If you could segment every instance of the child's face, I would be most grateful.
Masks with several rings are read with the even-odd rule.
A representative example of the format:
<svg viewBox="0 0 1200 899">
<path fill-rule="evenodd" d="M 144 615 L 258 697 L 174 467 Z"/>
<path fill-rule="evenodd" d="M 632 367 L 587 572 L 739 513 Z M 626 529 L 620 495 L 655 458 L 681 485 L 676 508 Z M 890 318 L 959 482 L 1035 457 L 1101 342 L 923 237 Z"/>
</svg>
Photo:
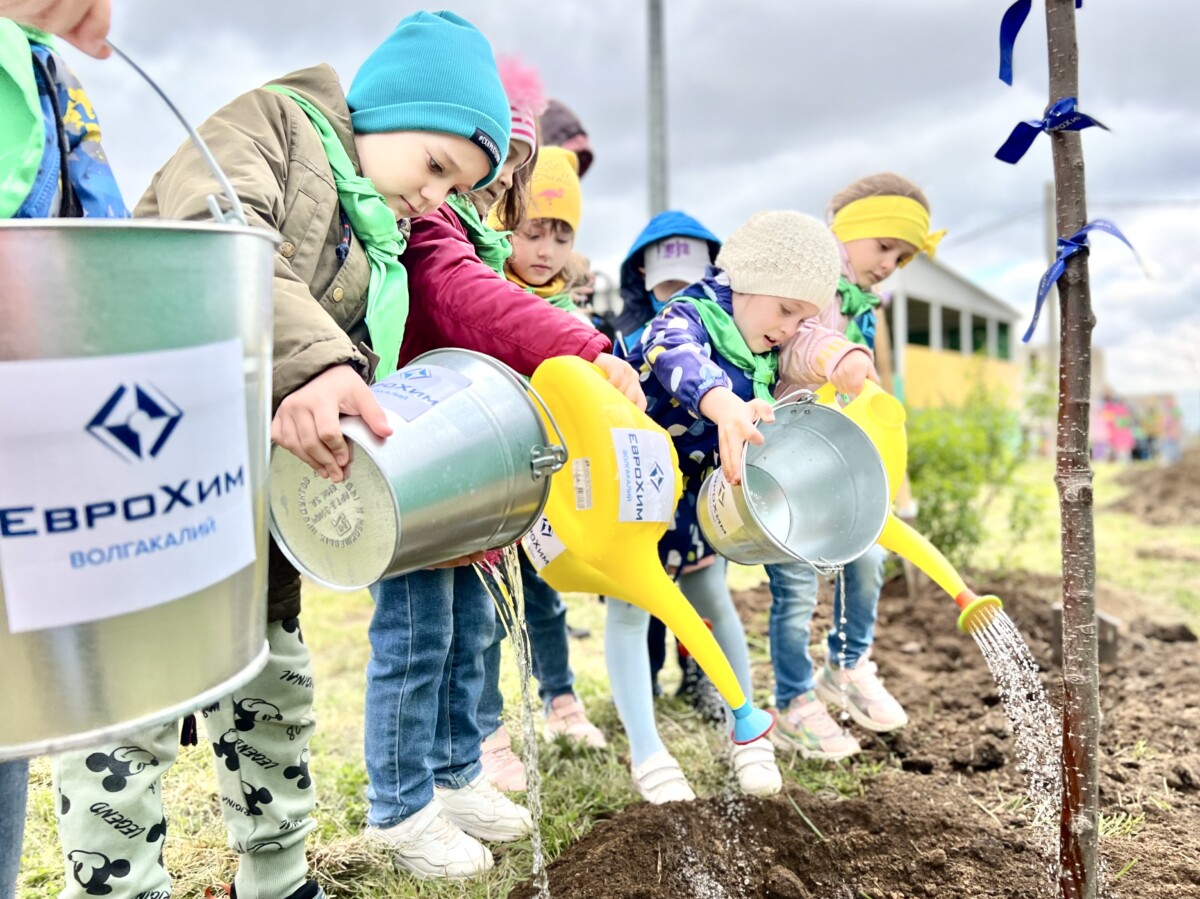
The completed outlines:
<svg viewBox="0 0 1200 899">
<path fill-rule="evenodd" d="M 752 352 L 763 353 L 780 346 L 796 333 L 803 320 L 820 314 L 818 307 L 811 302 L 765 295 L 756 295 L 733 292 L 733 321 Z"/>
<path fill-rule="evenodd" d="M 532 157 L 532 147 L 523 141 L 511 141 L 509 147 L 509 151 L 505 161 L 500 170 L 496 180 L 486 187 L 480 190 L 478 194 L 484 197 L 489 209 L 497 202 L 505 192 L 511 189 L 514 182 L 515 173 L 526 165 Z"/>
<path fill-rule="evenodd" d="M 910 260 L 917 252 L 917 248 L 905 241 L 894 238 L 863 238 L 849 241 L 844 244 L 850 264 L 855 274 L 858 286 L 868 289 L 887 278 L 901 263 Z"/>
<path fill-rule="evenodd" d="M 451 191 L 467 192 L 490 172 L 489 162 L 482 150 L 466 138 L 437 132 L 401 131 L 393 132 L 355 134 L 355 144 L 363 175 L 370 179 L 398 219 L 419 217 L 437 209 Z"/>
<path fill-rule="evenodd" d="M 677 293 L 689 286 L 689 282 L 680 279 L 663 282 L 655 286 L 652 290 L 655 300 L 660 303 L 664 303 Z"/>
<path fill-rule="evenodd" d="M 510 268 L 525 282 L 534 286 L 543 286 L 557 277 L 566 265 L 573 247 L 574 234 L 569 225 L 558 220 L 542 218 L 526 222 L 512 236 L 513 253 L 509 261 Z"/>
</svg>

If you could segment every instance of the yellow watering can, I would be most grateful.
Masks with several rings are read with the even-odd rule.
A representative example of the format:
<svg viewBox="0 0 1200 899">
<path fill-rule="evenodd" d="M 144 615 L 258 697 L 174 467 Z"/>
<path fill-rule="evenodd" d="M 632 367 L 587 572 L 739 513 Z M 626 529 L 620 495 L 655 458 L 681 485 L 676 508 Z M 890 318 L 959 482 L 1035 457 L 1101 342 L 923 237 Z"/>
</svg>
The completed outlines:
<svg viewBox="0 0 1200 899">
<path fill-rule="evenodd" d="M 774 715 L 751 705 L 711 632 L 662 567 L 656 547 L 671 522 L 683 487 L 676 451 L 667 433 L 611 386 L 597 367 L 579 358 L 563 356 L 543 361 L 530 380 L 566 440 L 570 463 L 553 478 L 544 513 L 522 543 L 539 575 L 557 591 L 606 594 L 634 604 L 660 619 L 687 648 L 734 711 L 733 742 L 745 744 L 766 734 L 774 724 Z"/>
<path fill-rule="evenodd" d="M 879 545 L 907 559 L 930 577 L 953 598 L 961 611 L 958 621 L 958 627 L 969 634 L 988 625 L 1002 605 L 1001 600 L 994 596 L 979 596 L 969 589 L 959 574 L 942 553 L 924 537 L 891 513 L 878 540 Z M 834 386 L 828 383 L 817 391 L 818 402 L 839 409 L 865 431 L 880 453 L 888 477 L 890 500 L 894 501 L 907 469 L 907 440 L 904 426 L 906 414 L 902 404 L 869 379 L 860 394 L 844 407 L 839 407 Z"/>
</svg>

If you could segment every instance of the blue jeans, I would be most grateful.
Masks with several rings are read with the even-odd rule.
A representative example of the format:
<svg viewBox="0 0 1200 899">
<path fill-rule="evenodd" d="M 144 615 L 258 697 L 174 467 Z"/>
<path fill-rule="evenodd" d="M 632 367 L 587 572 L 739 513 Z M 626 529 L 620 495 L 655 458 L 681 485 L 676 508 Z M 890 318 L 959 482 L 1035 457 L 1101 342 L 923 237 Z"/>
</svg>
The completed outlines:
<svg viewBox="0 0 1200 899">
<path fill-rule="evenodd" d="M 14 899 L 16 892 L 16 883 L 21 857 L 24 827 L 28 778 L 28 763 L 23 760 L 0 762 L 0 899 Z"/>
<path fill-rule="evenodd" d="M 376 606 L 369 630 L 371 653 L 368 665 L 364 730 L 370 825 L 391 827 L 425 807 L 433 798 L 433 785 L 462 788 L 481 773 L 480 754 L 481 734 L 475 717 L 483 683 L 483 655 L 494 633 L 494 613 L 491 599 L 472 567 L 419 571 L 374 585 L 371 590 Z"/>
<path fill-rule="evenodd" d="M 520 557 L 527 627 L 531 649 L 533 674 L 538 680 L 540 697 L 547 708 L 554 698 L 573 693 L 574 675 L 569 663 L 568 635 L 566 621 L 567 608 L 560 595 L 538 576 L 525 554 L 521 552 Z M 483 693 L 479 703 L 477 718 L 481 734 L 488 737 L 500 727 L 503 708 L 503 697 L 499 688 L 501 644 L 507 634 L 498 616 L 492 641 L 485 653 L 484 662 L 485 671 Z"/>
<path fill-rule="evenodd" d="M 811 618 L 817 603 L 817 574 L 807 563 L 766 566 L 772 597 L 769 628 L 770 652 L 775 674 L 775 698 L 778 709 L 785 709 L 793 698 L 814 688 L 813 661 L 809 651 Z M 853 667 L 872 645 L 886 552 L 877 545 L 845 568 L 846 617 L 844 646 L 838 634 L 842 606 L 836 586 L 833 614 L 834 625 L 827 637 L 830 662 L 836 665 L 844 649 L 846 668 Z"/>
</svg>

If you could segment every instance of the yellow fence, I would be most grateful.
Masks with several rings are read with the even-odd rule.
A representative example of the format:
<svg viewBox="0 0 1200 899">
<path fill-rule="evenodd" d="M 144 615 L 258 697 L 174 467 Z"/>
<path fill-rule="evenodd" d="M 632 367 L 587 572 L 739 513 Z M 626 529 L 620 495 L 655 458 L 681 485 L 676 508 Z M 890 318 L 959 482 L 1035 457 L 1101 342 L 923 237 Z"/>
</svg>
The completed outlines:
<svg viewBox="0 0 1200 899">
<path fill-rule="evenodd" d="M 911 409 L 927 408 L 948 405 L 961 405 L 975 386 L 981 382 L 990 390 L 1003 391 L 1008 397 L 1011 407 L 1015 409 L 1020 406 L 1020 371 L 1014 362 L 981 356 L 967 356 L 955 351 L 935 351 L 926 347 L 909 345 L 904 348 L 905 356 L 904 398 L 906 406 Z"/>
</svg>

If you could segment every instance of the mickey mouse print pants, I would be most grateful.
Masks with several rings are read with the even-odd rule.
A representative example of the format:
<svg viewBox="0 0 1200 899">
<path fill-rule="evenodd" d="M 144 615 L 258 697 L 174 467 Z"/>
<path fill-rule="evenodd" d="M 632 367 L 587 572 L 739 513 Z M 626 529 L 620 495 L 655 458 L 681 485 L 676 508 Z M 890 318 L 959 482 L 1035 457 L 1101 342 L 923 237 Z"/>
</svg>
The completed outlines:
<svg viewBox="0 0 1200 899">
<path fill-rule="evenodd" d="M 298 618 L 268 624 L 269 660 L 262 672 L 234 694 L 199 713 L 214 752 L 220 790 L 220 802 L 231 846 L 240 856 L 235 884 L 239 899 L 283 899 L 306 881 L 305 835 L 316 825 L 310 816 L 316 801 L 308 766 L 308 746 L 314 726 L 312 714 L 313 681 L 310 654 L 302 639 Z M 167 830 L 160 780 L 178 756 L 180 724 L 173 722 L 94 749 L 63 754 L 55 760 L 54 772 L 59 830 L 66 871 L 63 899 L 105 896 L 114 899 L 168 899 L 173 889 L 161 855 Z M 195 797 L 199 806 L 207 797 Z"/>
</svg>

